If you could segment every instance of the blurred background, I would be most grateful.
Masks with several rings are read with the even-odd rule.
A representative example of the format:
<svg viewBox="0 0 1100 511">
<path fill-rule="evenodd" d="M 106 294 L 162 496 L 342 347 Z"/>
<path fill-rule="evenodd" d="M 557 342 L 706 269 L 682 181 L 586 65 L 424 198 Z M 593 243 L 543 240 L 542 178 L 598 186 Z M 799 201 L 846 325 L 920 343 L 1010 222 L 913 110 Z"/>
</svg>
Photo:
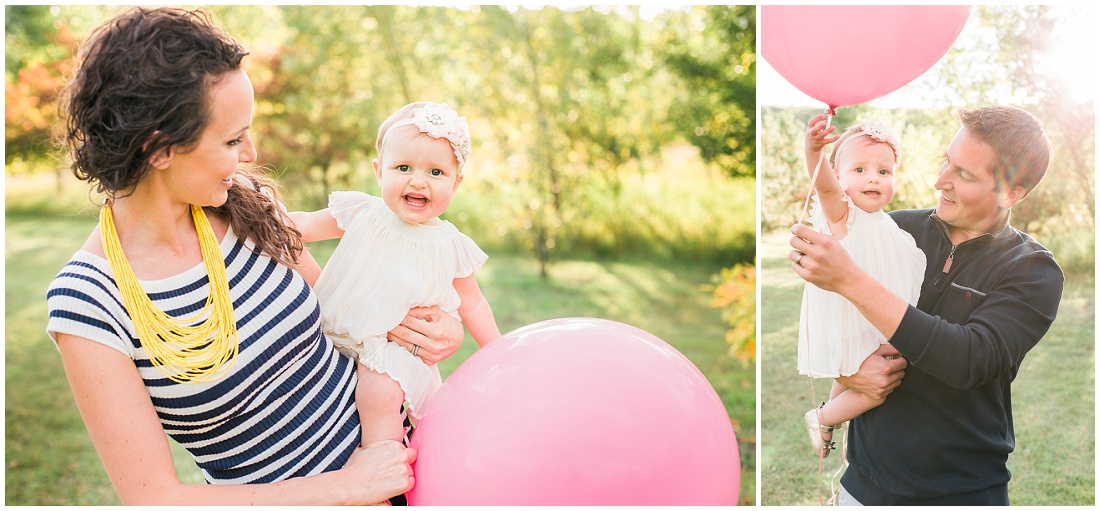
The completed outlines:
<svg viewBox="0 0 1100 511">
<path fill-rule="evenodd" d="M 722 398 L 739 441 L 742 465 L 741 504 L 756 504 L 755 279 L 756 219 L 756 19 L 754 6 L 557 8 L 345 6 L 220 6 L 208 8 L 219 24 L 251 51 L 244 63 L 257 92 L 252 134 L 262 163 L 278 178 L 290 209 L 324 208 L 329 191 L 349 189 L 378 193 L 371 169 L 377 126 L 393 111 L 411 101 L 447 102 L 470 121 L 474 148 L 463 185 L 445 216 L 491 255 L 478 277 L 503 332 L 553 317 L 588 316 L 617 320 L 646 330 L 675 346 L 699 367 Z M 91 30 L 125 7 L 5 5 L 5 503 L 11 505 L 118 504 L 80 420 L 54 347 L 44 332 L 46 286 L 95 225 L 99 199 L 71 175 L 63 154 L 51 146 L 58 89 L 72 68 L 75 49 Z M 202 482 L 192 462 L 177 448 L 177 469 L 185 481 Z M 441 365 L 445 376 L 476 348 L 469 338 L 459 353 Z M 309 247 L 323 265 L 336 244 L 320 242 Z"/>
<path fill-rule="evenodd" d="M 1037 115 L 1052 141 L 1055 155 L 1044 180 L 1025 200 L 1013 207 L 1011 222 L 1051 250 L 1067 277 L 1058 317 L 1042 341 L 1028 355 L 1012 388 L 1016 449 L 1007 462 L 1013 477 L 1009 485 L 1010 500 L 1017 505 L 1093 505 L 1095 500 L 1095 122 L 1097 11 L 1092 7 L 975 5 L 960 35 L 946 55 L 926 73 L 900 89 L 862 105 L 838 108 L 833 122 L 839 132 L 862 119 L 876 119 L 893 128 L 901 137 L 902 161 L 896 174 L 894 199 L 886 210 L 933 207 L 938 196 L 933 187 L 947 146 L 959 127 L 958 108 L 997 104 L 1017 105 Z M 809 184 L 804 158 L 804 140 L 807 121 L 827 107 L 797 90 L 761 58 L 758 77 L 760 120 L 759 158 L 761 239 L 758 246 L 761 275 L 760 484 L 762 505 L 818 505 L 818 488 L 828 492 L 831 477 L 840 467 L 839 455 L 828 458 L 820 474 L 801 416 L 812 407 L 810 379 L 799 375 L 796 366 L 797 326 L 804 282 L 790 268 L 789 228 L 798 221 Z M 829 380 L 818 379 L 813 388 L 819 401 L 828 395 Z M 829 37 L 829 28 L 823 26 L 821 37 Z"/>
</svg>

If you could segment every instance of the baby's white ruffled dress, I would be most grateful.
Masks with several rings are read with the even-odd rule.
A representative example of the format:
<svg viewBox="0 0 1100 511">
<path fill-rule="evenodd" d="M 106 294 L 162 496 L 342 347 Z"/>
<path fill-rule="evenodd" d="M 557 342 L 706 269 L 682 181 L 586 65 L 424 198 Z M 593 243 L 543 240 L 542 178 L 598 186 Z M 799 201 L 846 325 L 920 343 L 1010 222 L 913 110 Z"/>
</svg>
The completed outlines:
<svg viewBox="0 0 1100 511">
<path fill-rule="evenodd" d="M 806 283 L 801 308 L 798 347 L 798 373 L 818 378 L 831 378 L 850 375 L 857 372 L 863 360 L 888 340 L 846 299 L 833 292 L 823 290 L 810 283 Z M 848 204 L 847 235 L 840 242 L 857 265 L 867 272 L 886 288 L 913 306 L 918 302 L 927 259 L 910 234 L 900 228 L 884 211 L 865 212 L 846 196 L 842 199 Z M 815 195 L 809 217 L 813 227 L 823 233 L 832 234 Z"/>
<path fill-rule="evenodd" d="M 437 306 L 457 319 L 460 299 L 453 285 L 453 279 L 471 275 L 485 263 L 487 256 L 473 241 L 448 222 L 433 226 L 406 223 L 387 208 L 382 198 L 355 191 L 343 191 L 330 194 L 329 210 L 345 233 L 314 286 L 320 305 L 323 331 L 339 350 L 375 371 L 386 374 L 401 385 L 413 419 L 420 419 L 423 406 L 441 386 L 441 377 L 435 365 L 428 365 L 398 344 L 387 340 L 386 333 L 399 324 L 411 308 L 421 306 Z"/>
</svg>

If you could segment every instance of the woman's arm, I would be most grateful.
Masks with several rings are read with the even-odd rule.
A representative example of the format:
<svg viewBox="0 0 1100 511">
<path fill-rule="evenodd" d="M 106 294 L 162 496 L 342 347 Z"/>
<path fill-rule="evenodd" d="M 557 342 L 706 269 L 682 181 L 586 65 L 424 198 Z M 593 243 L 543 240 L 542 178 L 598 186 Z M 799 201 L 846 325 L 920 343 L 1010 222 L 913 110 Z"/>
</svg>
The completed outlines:
<svg viewBox="0 0 1100 511">
<path fill-rule="evenodd" d="M 326 207 L 326 209 L 310 212 L 296 211 L 287 213 L 295 225 L 295 226 L 302 234 L 302 242 L 310 242 L 338 238 L 343 236 L 344 230 L 339 228 L 335 219 Z"/>
<path fill-rule="evenodd" d="M 469 330 L 475 341 L 481 347 L 501 336 L 491 308 L 479 288 L 475 275 L 471 274 L 467 277 L 454 279 L 453 284 L 461 299 L 461 303 L 458 312 L 465 326 Z"/>
<path fill-rule="evenodd" d="M 373 504 L 409 490 L 414 485 L 410 465 L 415 458 L 415 451 L 405 449 L 396 442 L 377 444 L 358 450 L 342 470 L 275 483 L 246 485 L 185 485 L 178 480 L 166 437 L 138 371 L 131 360 L 116 350 L 86 339 L 58 333 L 57 342 L 63 364 L 79 410 L 107 473 L 124 505 L 240 505 Z"/>
<path fill-rule="evenodd" d="M 415 345 L 420 346 L 416 355 L 429 364 L 435 364 L 454 354 L 460 346 L 465 333 L 461 323 L 438 307 L 414 307 L 400 324 L 386 334 L 389 340 L 397 343 L 409 351 Z"/>
<path fill-rule="evenodd" d="M 806 163 L 809 176 L 814 179 L 815 170 L 820 162 L 820 169 L 817 169 L 817 176 L 813 183 L 815 189 L 826 219 L 831 225 L 847 218 L 848 206 L 842 200 L 843 190 L 839 182 L 836 172 L 825 155 L 825 147 L 829 144 L 835 142 L 840 136 L 830 134 L 834 132 L 836 127 L 828 124 L 824 116 L 818 115 L 809 121 L 806 133 Z"/>
</svg>

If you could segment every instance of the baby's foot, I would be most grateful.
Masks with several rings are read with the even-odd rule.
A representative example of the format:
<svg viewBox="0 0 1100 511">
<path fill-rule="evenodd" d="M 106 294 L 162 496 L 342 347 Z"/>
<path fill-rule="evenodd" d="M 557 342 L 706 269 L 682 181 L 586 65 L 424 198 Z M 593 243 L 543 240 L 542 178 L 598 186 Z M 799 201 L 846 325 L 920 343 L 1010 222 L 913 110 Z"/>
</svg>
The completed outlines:
<svg viewBox="0 0 1100 511">
<path fill-rule="evenodd" d="M 820 458 L 826 458 L 835 447 L 834 442 L 831 441 L 832 438 L 833 426 L 822 426 L 820 423 L 819 408 L 815 408 L 807 412 L 804 417 L 805 424 L 810 438 L 814 453 Z"/>
</svg>

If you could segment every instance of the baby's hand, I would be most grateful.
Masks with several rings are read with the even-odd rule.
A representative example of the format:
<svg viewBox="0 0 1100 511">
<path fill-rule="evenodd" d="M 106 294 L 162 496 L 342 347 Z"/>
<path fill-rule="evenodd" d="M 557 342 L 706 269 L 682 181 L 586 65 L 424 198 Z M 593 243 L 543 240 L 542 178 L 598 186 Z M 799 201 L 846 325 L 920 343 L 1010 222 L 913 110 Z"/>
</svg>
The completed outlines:
<svg viewBox="0 0 1100 511">
<path fill-rule="evenodd" d="M 821 152 L 825 146 L 837 140 L 839 135 L 829 135 L 835 131 L 836 127 L 827 123 L 824 115 L 817 115 L 808 122 L 808 127 L 806 133 L 806 153 L 815 155 Z"/>
</svg>

